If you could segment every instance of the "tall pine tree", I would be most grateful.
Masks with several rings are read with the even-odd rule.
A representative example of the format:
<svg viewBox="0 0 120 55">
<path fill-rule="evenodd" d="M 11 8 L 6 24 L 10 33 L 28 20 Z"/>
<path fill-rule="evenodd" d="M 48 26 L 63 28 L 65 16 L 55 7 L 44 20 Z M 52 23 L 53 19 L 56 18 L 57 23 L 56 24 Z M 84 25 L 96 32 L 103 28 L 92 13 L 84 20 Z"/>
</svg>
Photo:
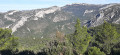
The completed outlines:
<svg viewBox="0 0 120 55">
<path fill-rule="evenodd" d="M 103 25 L 99 26 L 101 28 L 94 28 L 95 32 L 94 30 L 95 33 L 92 35 L 95 35 L 95 40 L 94 44 L 97 44 L 95 46 L 99 47 L 99 48 L 107 54 L 110 54 L 111 52 L 111 50 L 116 43 L 118 43 L 119 36 L 120 36 L 117 32 L 115 27 L 111 26 L 111 24 L 109 24 L 109 23 L 105 21 Z"/>
<path fill-rule="evenodd" d="M 77 21 L 75 25 L 75 31 L 73 35 L 73 41 L 71 41 L 73 45 L 74 50 L 78 53 L 76 54 L 82 54 L 86 51 L 90 41 L 91 40 L 91 36 L 90 35 L 87 31 L 87 27 L 84 26 L 82 27 L 81 28 L 80 21 L 78 18 Z"/>
</svg>

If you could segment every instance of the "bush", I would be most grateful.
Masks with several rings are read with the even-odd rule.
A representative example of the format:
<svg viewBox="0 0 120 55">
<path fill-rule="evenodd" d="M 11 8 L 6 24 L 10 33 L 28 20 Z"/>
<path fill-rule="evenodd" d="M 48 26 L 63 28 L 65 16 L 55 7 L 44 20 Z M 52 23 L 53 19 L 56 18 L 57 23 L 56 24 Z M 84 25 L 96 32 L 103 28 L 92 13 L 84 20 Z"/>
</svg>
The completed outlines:
<svg viewBox="0 0 120 55">
<path fill-rule="evenodd" d="M 88 55 L 107 55 L 103 52 L 101 52 L 99 48 L 95 47 L 91 47 L 88 51 Z"/>
</svg>

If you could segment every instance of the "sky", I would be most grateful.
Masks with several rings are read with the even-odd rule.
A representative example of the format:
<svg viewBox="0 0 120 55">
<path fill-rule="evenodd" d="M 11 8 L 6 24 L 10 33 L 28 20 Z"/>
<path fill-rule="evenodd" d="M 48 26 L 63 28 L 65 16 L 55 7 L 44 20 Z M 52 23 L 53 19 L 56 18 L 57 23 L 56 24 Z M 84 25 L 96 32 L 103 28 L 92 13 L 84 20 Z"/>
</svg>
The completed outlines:
<svg viewBox="0 0 120 55">
<path fill-rule="evenodd" d="M 116 3 L 120 3 L 120 0 L 0 0 L 0 12 L 5 12 L 11 10 L 27 10 L 36 9 L 45 8 L 53 6 L 60 6 L 58 7 L 65 6 L 66 4 L 79 3 L 83 3 L 96 4 L 103 4 Z"/>
</svg>

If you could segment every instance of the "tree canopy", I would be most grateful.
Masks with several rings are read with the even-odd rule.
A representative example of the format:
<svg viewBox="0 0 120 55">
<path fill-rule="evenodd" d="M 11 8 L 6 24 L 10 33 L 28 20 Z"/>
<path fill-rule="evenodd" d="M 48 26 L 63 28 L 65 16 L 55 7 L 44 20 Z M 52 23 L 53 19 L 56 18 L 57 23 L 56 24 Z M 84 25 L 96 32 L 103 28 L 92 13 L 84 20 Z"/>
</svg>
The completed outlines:
<svg viewBox="0 0 120 55">
<path fill-rule="evenodd" d="M 70 40 L 72 44 L 74 49 L 77 53 L 78 54 L 82 54 L 86 51 L 90 41 L 92 37 L 90 35 L 87 31 L 87 27 L 84 26 L 82 27 L 81 28 L 80 21 L 78 18 L 77 21 L 75 25 L 75 30 L 74 35 L 73 33 Z"/>
<path fill-rule="evenodd" d="M 120 34 L 119 35 L 115 27 L 113 26 L 109 23 L 105 21 L 103 24 L 97 27 L 93 28 L 93 31 L 91 32 L 93 36 L 95 36 L 94 40 L 95 39 L 96 40 L 92 42 L 93 46 L 97 46 L 98 47 L 107 54 L 110 54 L 111 52 L 111 48 L 112 50 L 113 46 L 119 42 Z"/>
<path fill-rule="evenodd" d="M 88 55 L 107 55 L 103 52 L 101 52 L 99 48 L 95 47 L 90 47 L 88 51 Z"/>
<path fill-rule="evenodd" d="M 8 29 L 4 29 L 0 28 L 0 50 L 7 50 L 5 49 L 14 50 L 17 46 L 18 44 L 17 39 L 18 41 L 18 37 L 14 37 L 11 33 L 12 33 L 12 31 Z"/>
</svg>

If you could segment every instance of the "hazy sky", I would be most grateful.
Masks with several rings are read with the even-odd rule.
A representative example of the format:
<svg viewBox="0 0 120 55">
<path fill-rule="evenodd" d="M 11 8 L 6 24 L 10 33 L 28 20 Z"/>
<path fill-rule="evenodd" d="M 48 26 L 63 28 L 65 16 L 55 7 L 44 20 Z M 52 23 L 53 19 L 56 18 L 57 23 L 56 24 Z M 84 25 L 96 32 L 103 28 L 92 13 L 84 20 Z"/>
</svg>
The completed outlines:
<svg viewBox="0 0 120 55">
<path fill-rule="evenodd" d="M 10 10 L 28 10 L 33 9 L 44 8 L 54 6 L 63 6 L 67 4 L 76 3 L 83 3 L 96 4 L 102 4 L 115 3 L 120 3 L 120 0 L 0 0 L 0 12 L 4 12 Z"/>
</svg>

